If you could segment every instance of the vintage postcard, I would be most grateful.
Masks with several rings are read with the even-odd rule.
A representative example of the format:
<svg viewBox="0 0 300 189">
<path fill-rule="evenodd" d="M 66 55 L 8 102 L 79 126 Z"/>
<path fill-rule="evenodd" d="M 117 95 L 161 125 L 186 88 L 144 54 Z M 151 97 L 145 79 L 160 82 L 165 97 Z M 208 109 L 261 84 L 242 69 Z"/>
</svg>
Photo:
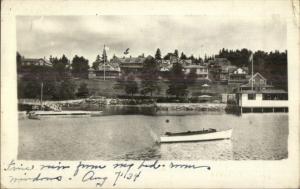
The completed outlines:
<svg viewBox="0 0 300 189">
<path fill-rule="evenodd" d="M 6 188 L 269 188 L 299 188 L 299 1 L 109 1 L 17 1 L 2 1 L 1 26 L 1 187 Z"/>
</svg>

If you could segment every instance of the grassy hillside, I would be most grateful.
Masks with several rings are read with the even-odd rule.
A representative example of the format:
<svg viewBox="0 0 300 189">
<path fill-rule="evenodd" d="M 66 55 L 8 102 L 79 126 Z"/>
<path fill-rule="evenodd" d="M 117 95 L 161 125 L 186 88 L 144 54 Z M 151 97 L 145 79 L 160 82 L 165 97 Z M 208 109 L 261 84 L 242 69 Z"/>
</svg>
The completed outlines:
<svg viewBox="0 0 300 189">
<path fill-rule="evenodd" d="M 106 80 L 106 81 L 98 79 L 77 79 L 73 81 L 76 83 L 77 87 L 78 86 L 83 82 L 87 84 L 88 88 L 92 95 L 105 96 L 109 96 L 126 95 L 126 93 L 121 89 L 116 89 L 116 86 L 117 82 L 113 80 Z M 189 93 L 189 95 L 196 96 L 200 95 L 202 93 L 209 93 L 216 94 L 227 93 L 231 93 L 234 86 L 215 84 L 211 84 L 208 88 L 204 88 L 199 84 L 196 83 L 188 87 Z M 165 81 L 161 81 L 159 84 L 160 88 L 160 92 L 152 94 L 155 96 L 167 96 L 166 93 L 167 88 L 168 90 L 168 83 Z M 139 95 L 141 94 L 137 94 L 135 95 Z"/>
</svg>

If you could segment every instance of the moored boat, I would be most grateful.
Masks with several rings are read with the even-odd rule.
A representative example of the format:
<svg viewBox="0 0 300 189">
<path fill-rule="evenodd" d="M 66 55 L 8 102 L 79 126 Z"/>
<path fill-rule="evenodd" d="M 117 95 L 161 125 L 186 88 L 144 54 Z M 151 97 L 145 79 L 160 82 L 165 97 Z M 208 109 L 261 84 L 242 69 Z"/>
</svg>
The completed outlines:
<svg viewBox="0 0 300 189">
<path fill-rule="evenodd" d="M 32 112 L 28 114 L 28 118 L 31 119 L 40 120 L 39 116 L 34 113 L 33 114 Z"/>
<path fill-rule="evenodd" d="M 217 131 L 214 129 L 206 129 L 208 130 L 192 131 L 182 132 L 178 133 L 174 133 L 166 132 L 164 136 L 160 137 L 160 143 L 166 143 L 179 142 L 206 141 L 215 140 L 230 139 L 232 134 L 232 129 L 221 131 Z"/>
<path fill-rule="evenodd" d="M 98 116 L 102 115 L 103 111 L 32 111 L 31 113 L 30 111 L 28 118 L 33 119 L 35 119 L 37 117 L 44 117 L 61 116 Z"/>
</svg>

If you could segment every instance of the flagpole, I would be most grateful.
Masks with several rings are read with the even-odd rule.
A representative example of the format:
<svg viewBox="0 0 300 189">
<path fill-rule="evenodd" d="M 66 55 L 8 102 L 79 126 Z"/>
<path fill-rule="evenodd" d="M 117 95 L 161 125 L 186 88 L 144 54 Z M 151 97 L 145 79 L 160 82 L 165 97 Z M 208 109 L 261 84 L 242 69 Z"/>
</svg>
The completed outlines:
<svg viewBox="0 0 300 189">
<path fill-rule="evenodd" d="M 105 55 L 103 51 L 104 57 L 103 55 L 104 61 L 104 81 L 105 79 L 105 66 L 106 68 L 105 64 L 106 54 L 105 52 Z M 104 52 L 105 50 L 105 44 L 104 46 Z"/>
<path fill-rule="evenodd" d="M 40 102 L 41 110 L 43 110 L 43 80 L 41 83 L 41 89 Z"/>
<path fill-rule="evenodd" d="M 251 57 L 252 69 L 252 79 L 251 86 L 253 92 L 253 78 L 254 80 L 253 75 L 253 54 L 251 54 L 252 58 Z"/>
</svg>

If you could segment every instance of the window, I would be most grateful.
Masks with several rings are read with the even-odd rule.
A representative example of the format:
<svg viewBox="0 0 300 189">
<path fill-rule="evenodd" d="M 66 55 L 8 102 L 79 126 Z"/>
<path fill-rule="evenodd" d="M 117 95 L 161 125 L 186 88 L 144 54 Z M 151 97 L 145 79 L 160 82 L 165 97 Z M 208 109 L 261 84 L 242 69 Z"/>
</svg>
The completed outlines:
<svg viewBox="0 0 300 189">
<path fill-rule="evenodd" d="M 288 95 L 286 94 L 263 94 L 263 100 L 288 100 Z"/>
<path fill-rule="evenodd" d="M 248 94 L 248 100 L 255 100 L 256 98 L 256 94 Z"/>
</svg>

